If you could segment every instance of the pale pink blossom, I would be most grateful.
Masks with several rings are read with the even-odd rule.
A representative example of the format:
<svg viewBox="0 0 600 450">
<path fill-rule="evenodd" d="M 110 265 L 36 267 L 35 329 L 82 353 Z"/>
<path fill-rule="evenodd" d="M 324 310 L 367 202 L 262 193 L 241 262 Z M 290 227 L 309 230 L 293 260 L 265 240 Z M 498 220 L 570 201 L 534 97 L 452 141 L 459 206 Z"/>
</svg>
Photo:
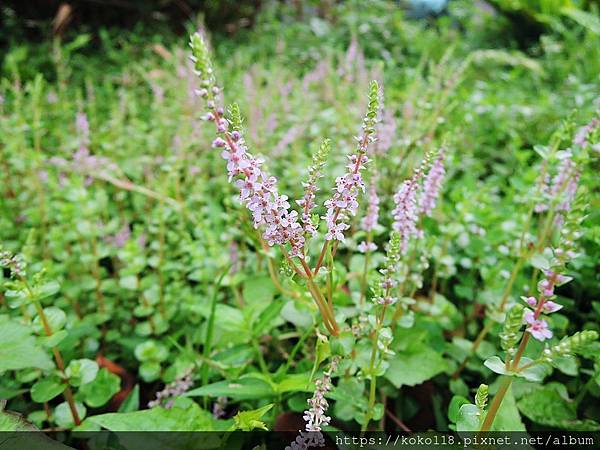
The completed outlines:
<svg viewBox="0 0 600 450">
<path fill-rule="evenodd" d="M 374 176 L 370 183 L 368 190 L 368 202 L 367 211 L 365 216 L 361 222 L 362 229 L 368 232 L 372 231 L 377 225 L 378 218 L 379 214 L 379 198 L 377 194 L 376 179 Z"/>
<path fill-rule="evenodd" d="M 414 236 L 418 236 L 417 222 L 418 218 L 418 211 L 416 202 L 417 184 L 415 175 L 413 178 L 404 181 L 398 191 L 394 196 L 395 208 L 392 212 L 394 218 L 393 229 L 399 232 L 401 243 L 401 251 L 404 255 L 407 252 L 410 239 Z"/>
<path fill-rule="evenodd" d="M 374 251 L 377 249 L 377 245 L 375 243 L 371 242 L 362 241 L 357 247 L 357 250 L 362 253 L 366 253 L 369 252 Z"/>
<path fill-rule="evenodd" d="M 557 311 L 563 308 L 563 307 L 564 306 L 549 300 L 544 303 L 542 308 L 545 313 L 549 314 Z"/>
<path fill-rule="evenodd" d="M 436 205 L 437 200 L 440 194 L 441 187 L 445 174 L 444 161 L 445 157 L 444 150 L 442 149 L 435 160 L 423 182 L 423 188 L 420 199 L 420 213 L 430 217 Z"/>
<path fill-rule="evenodd" d="M 548 323 L 544 320 L 536 319 L 533 312 L 529 311 L 524 316 L 526 323 L 530 325 L 526 329 L 536 340 L 543 341 L 552 338 L 553 335 L 551 331 L 548 327 Z"/>
</svg>

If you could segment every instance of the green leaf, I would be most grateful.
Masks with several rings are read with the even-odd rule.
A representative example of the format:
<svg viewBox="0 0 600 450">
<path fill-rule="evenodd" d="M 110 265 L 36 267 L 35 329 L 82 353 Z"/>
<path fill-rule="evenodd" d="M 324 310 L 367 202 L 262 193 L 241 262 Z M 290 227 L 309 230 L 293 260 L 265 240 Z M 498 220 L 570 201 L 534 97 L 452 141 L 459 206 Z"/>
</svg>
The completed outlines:
<svg viewBox="0 0 600 450">
<path fill-rule="evenodd" d="M 20 414 L 0 410 L 0 433 L 5 432 L 17 432 L 15 433 L 6 433 L 2 438 L 2 443 L 0 443 L 0 448 L 8 450 L 12 449 L 41 450 L 72 450 L 72 448 L 64 445 L 44 434 L 29 421 L 24 419 Z M 42 412 L 45 416 L 45 412 Z"/>
<path fill-rule="evenodd" d="M 403 351 L 397 353 L 389 362 L 389 367 L 384 376 L 397 388 L 405 385 L 410 386 L 414 386 L 432 378 L 447 369 L 447 364 L 443 357 L 437 352 L 423 343 L 418 343 Z"/>
<path fill-rule="evenodd" d="M 260 420 L 265 413 L 272 409 L 274 404 L 268 404 L 258 409 L 247 411 L 238 412 L 234 418 L 234 426 L 231 428 L 234 430 L 251 431 L 257 429 L 267 430 L 266 424 Z"/>
<path fill-rule="evenodd" d="M 525 427 L 521 420 L 521 419 L 512 390 L 511 386 L 507 391 L 502 402 L 490 431 L 525 431 Z"/>
<path fill-rule="evenodd" d="M 206 411 L 202 410 L 198 405 L 189 399 L 180 399 L 176 401 L 174 406 L 168 410 L 161 407 L 157 407 L 146 410 L 124 413 L 111 413 L 90 417 L 88 420 L 97 424 L 113 432 L 126 431 L 209 431 L 213 429 L 212 422 L 213 422 L 212 415 Z"/>
<path fill-rule="evenodd" d="M 454 395 L 451 400 L 448 409 L 448 417 L 451 422 L 456 423 L 458 419 L 459 410 L 463 405 L 470 404 L 469 400 L 465 397 L 458 395 Z"/>
<path fill-rule="evenodd" d="M 37 382 L 32 386 L 30 391 L 32 400 L 39 403 L 43 403 L 51 400 L 62 393 L 65 390 L 66 386 L 62 380 L 57 377 L 53 377 L 49 378 L 43 379 Z"/>
<path fill-rule="evenodd" d="M 355 338 L 350 331 L 342 331 L 339 336 L 331 338 L 331 352 L 336 355 L 346 356 L 350 354 L 354 348 Z"/>
<path fill-rule="evenodd" d="M 310 385 L 311 376 L 307 373 L 302 373 L 300 374 L 290 374 L 286 375 L 284 379 L 275 386 L 275 390 L 277 393 L 294 392 L 311 392 L 315 389 Z"/>
<path fill-rule="evenodd" d="M 46 320 L 53 334 L 57 332 L 62 329 L 66 322 L 66 313 L 59 308 L 55 307 L 48 307 L 43 309 Z M 38 334 L 43 335 L 47 334 L 39 315 L 37 315 L 32 322 L 32 329 Z"/>
<path fill-rule="evenodd" d="M 461 406 L 458 412 L 456 424 L 456 428 L 458 432 L 467 432 L 478 431 L 480 428 L 480 422 L 482 414 L 477 406 L 473 404 L 469 403 Z"/>
<path fill-rule="evenodd" d="M 97 408 L 107 403 L 120 389 L 120 378 L 116 375 L 109 372 L 106 368 L 102 368 L 98 373 L 95 379 L 91 382 L 82 386 L 79 392 L 84 395 L 84 400 L 87 405 L 93 408 Z"/>
<path fill-rule="evenodd" d="M 578 376 L 578 371 L 579 365 L 578 361 L 575 357 L 571 355 L 566 356 L 558 357 L 551 359 L 551 365 L 559 370 L 565 374 L 572 376 Z"/>
<path fill-rule="evenodd" d="M 139 405 L 140 401 L 139 396 L 139 386 L 140 385 L 136 384 L 133 389 L 119 407 L 118 412 L 122 413 L 126 413 L 136 411 L 139 409 Z"/>
<path fill-rule="evenodd" d="M 36 345 L 36 340 L 31 334 L 30 328 L 15 322 L 11 321 L 5 316 L 0 316 L 0 373 L 10 370 L 19 370 L 29 368 L 36 368 L 44 370 L 49 370 L 54 367 L 53 363 L 45 351 Z"/>
<path fill-rule="evenodd" d="M 566 7 L 561 9 L 561 13 L 566 16 L 570 18 L 596 35 L 600 34 L 600 19 L 598 16 L 578 8 L 570 7 Z"/>
<path fill-rule="evenodd" d="M 51 281 L 37 287 L 35 293 L 38 300 L 44 299 L 57 293 L 60 289 L 60 284 L 56 281 Z"/>
<path fill-rule="evenodd" d="M 226 381 L 221 381 L 197 388 L 187 392 L 185 396 L 193 397 L 198 396 L 221 397 L 229 397 L 235 400 L 245 400 L 267 398 L 274 396 L 275 392 L 271 385 L 265 381 L 251 377 L 241 378 L 234 382 Z"/>
<path fill-rule="evenodd" d="M 67 402 L 63 402 L 56 407 L 54 411 L 54 417 L 57 425 L 61 427 L 68 428 L 72 428 L 75 424 L 73 416 L 70 408 Z M 77 401 L 75 403 L 75 408 L 81 420 L 85 418 L 87 410 L 83 404 Z"/>
<path fill-rule="evenodd" d="M 71 361 L 67 367 L 65 373 L 69 379 L 69 384 L 76 386 L 84 385 L 91 382 L 95 379 L 99 369 L 98 365 L 95 361 L 88 359 L 77 359 Z"/>
<path fill-rule="evenodd" d="M 38 342 L 45 348 L 53 348 L 57 346 L 68 336 L 68 332 L 65 330 L 60 330 L 50 336 L 45 336 L 38 338 Z"/>
<path fill-rule="evenodd" d="M 317 335 L 316 352 L 316 365 L 318 366 L 324 361 L 331 355 L 331 348 L 327 336 L 321 335 Z"/>
<path fill-rule="evenodd" d="M 365 386 L 365 381 L 350 377 L 344 377 L 339 380 L 338 384 L 329 397 L 335 400 L 333 413 L 336 418 L 346 421 L 359 419 L 365 416 L 368 405 L 366 396 L 355 394 L 364 392 Z M 303 409 L 306 409 L 306 399 L 304 402 Z"/>
<path fill-rule="evenodd" d="M 544 256 L 541 254 L 534 254 L 530 259 L 530 263 L 533 267 L 538 269 L 540 270 L 549 269 L 550 267 L 550 263 L 548 259 Z"/>
<path fill-rule="evenodd" d="M 283 307 L 283 303 L 278 301 L 270 304 L 267 308 L 263 310 L 258 319 L 253 326 L 253 332 L 255 336 L 260 336 L 265 334 L 277 326 L 281 324 L 280 314 Z"/>
<path fill-rule="evenodd" d="M 533 365 L 524 369 L 518 370 L 515 375 L 521 377 L 529 381 L 536 382 L 541 382 L 548 375 L 551 370 L 547 364 L 541 363 L 537 363 Z M 520 363 L 519 367 L 522 367 L 533 362 L 533 360 L 526 357 L 522 357 Z"/>
<path fill-rule="evenodd" d="M 143 362 L 153 361 L 154 362 L 161 362 L 168 358 L 168 352 L 167 348 L 163 345 L 159 343 L 154 340 L 148 340 L 137 345 L 134 351 L 135 356 L 138 361 Z"/>
<path fill-rule="evenodd" d="M 160 363 L 152 361 L 148 361 L 150 362 L 145 362 L 140 365 L 139 370 L 139 374 L 142 379 L 146 382 L 151 382 L 157 380 L 160 376 L 161 372 L 161 368 Z"/>
<path fill-rule="evenodd" d="M 493 356 L 484 361 L 484 365 L 495 373 L 503 375 L 512 375 L 506 368 L 505 362 L 501 360 L 498 356 Z"/>
<path fill-rule="evenodd" d="M 257 316 L 272 303 L 275 294 L 277 290 L 272 281 L 268 276 L 261 276 L 257 277 L 253 277 L 246 280 L 243 287 L 243 297 L 246 303 Z"/>
<path fill-rule="evenodd" d="M 522 396 L 517 403 L 519 410 L 529 419 L 539 424 L 558 428 L 571 431 L 596 431 L 600 429 L 599 425 L 591 421 L 583 421 L 577 419 L 577 412 L 576 403 L 568 398 L 565 386 L 555 381 L 544 386 L 539 386 Z"/>
<path fill-rule="evenodd" d="M 119 286 L 124 289 L 133 291 L 137 290 L 139 284 L 138 279 L 136 275 L 130 275 L 122 277 L 121 277 L 119 281 Z"/>
<path fill-rule="evenodd" d="M 24 419 L 21 414 L 11 412 L 0 409 L 0 432 L 28 431 L 37 431 L 36 427 Z M 0 449 L 2 446 L 0 443 Z"/>
</svg>

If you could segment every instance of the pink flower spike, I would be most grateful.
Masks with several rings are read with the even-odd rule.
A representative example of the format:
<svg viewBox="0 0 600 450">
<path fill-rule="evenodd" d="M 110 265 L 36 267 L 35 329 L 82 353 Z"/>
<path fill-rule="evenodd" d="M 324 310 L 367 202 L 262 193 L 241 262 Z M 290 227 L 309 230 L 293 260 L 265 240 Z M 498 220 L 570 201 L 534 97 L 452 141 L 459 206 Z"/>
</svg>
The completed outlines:
<svg viewBox="0 0 600 450">
<path fill-rule="evenodd" d="M 537 340 L 542 341 L 552 338 L 553 335 L 551 330 L 548 327 L 548 323 L 544 320 L 536 320 L 533 313 L 531 311 L 525 315 L 526 321 L 531 325 L 525 329 Z"/>
<path fill-rule="evenodd" d="M 553 313 L 563 308 L 563 305 L 558 304 L 552 301 L 546 301 L 543 306 L 543 311 L 548 314 Z"/>
</svg>

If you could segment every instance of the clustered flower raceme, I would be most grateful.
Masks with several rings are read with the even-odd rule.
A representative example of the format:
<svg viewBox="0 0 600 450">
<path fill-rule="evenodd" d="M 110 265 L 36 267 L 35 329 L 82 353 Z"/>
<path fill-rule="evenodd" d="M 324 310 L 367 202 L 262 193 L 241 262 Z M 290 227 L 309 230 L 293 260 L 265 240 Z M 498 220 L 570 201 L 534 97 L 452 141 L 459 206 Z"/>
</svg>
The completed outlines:
<svg viewBox="0 0 600 450">
<path fill-rule="evenodd" d="M 102 171 L 113 171 L 119 169 L 116 165 L 108 159 L 103 157 L 91 154 L 89 147 L 91 142 L 90 135 L 89 122 L 87 116 L 83 111 L 76 114 L 75 124 L 78 140 L 78 148 L 72 155 L 72 160 L 67 160 L 63 157 L 54 156 L 48 159 L 49 164 L 59 169 L 80 174 L 86 176 L 84 184 L 88 186 L 92 183 L 92 179 L 90 175 Z M 66 176 L 63 171 L 59 176 L 61 184 Z"/>
<path fill-rule="evenodd" d="M 237 177 L 236 185 L 240 190 L 240 200 L 252 213 L 255 228 L 265 227 L 263 237 L 269 245 L 291 245 L 291 256 L 304 257 L 305 231 L 309 233 L 315 231 L 316 226 L 306 225 L 309 221 L 304 219 L 305 228 L 299 222 L 298 213 L 290 209 L 287 196 L 278 194 L 276 183 L 277 179 L 266 174 L 261 168 L 263 161 L 250 154 L 240 131 L 241 121 L 237 104 L 230 112 L 231 120 L 225 119 L 223 108 L 216 106 L 215 97 L 221 91 L 216 85 L 207 48 L 200 34 L 196 33 L 191 38 L 192 57 L 195 73 L 201 77 L 201 87 L 196 94 L 206 100 L 207 112 L 202 119 L 215 123 L 219 136 L 213 142 L 213 147 L 223 149 L 222 155 L 227 161 L 227 168 L 230 181 Z M 350 226 L 345 221 L 355 213 L 358 206 L 357 197 L 360 190 L 364 190 L 361 172 L 368 160 L 366 154 L 368 145 L 373 142 L 378 108 L 378 84 L 372 81 L 370 88 L 368 110 L 363 122 L 363 136 L 357 139 L 359 143 L 357 154 L 349 156 L 350 161 L 347 174 L 337 179 L 333 197 L 324 203 L 328 210 L 325 218 L 328 225 L 326 240 L 344 240 L 343 232 Z M 309 180 L 305 197 L 300 201 L 302 206 L 312 207 L 316 188 L 313 183 Z"/>
<path fill-rule="evenodd" d="M 158 392 L 153 400 L 148 403 L 148 408 L 153 408 L 159 406 L 169 409 L 173 407 L 175 399 L 187 392 L 193 385 L 192 372 L 188 371 L 185 375 L 168 384 L 163 390 Z"/>
<path fill-rule="evenodd" d="M 375 128 L 379 106 L 379 90 L 377 82 L 373 81 L 370 86 L 368 109 L 362 124 L 363 135 L 355 138 L 358 143 L 357 153 L 349 156 L 349 161 L 346 174 L 337 178 L 333 196 L 324 203 L 328 211 L 324 217 L 328 227 L 325 239 L 329 241 L 333 240 L 344 241 L 344 231 L 349 228 L 348 221 L 350 217 L 355 215 L 358 208 L 357 198 L 360 191 L 364 192 L 365 186 L 361 172 L 369 161 L 367 154 L 368 145 L 375 141 Z"/>
<path fill-rule="evenodd" d="M 303 198 L 297 201 L 298 205 L 302 208 L 302 214 L 301 218 L 305 232 L 311 236 L 316 235 L 316 227 L 313 222 L 311 213 L 316 205 L 314 201 L 316 196 L 315 194 L 318 189 L 316 184 L 318 179 L 322 177 L 322 169 L 325 163 L 331 147 L 329 139 L 325 139 L 318 150 L 313 156 L 312 164 L 309 169 L 309 177 L 307 182 L 303 183 L 304 190 L 304 194 Z"/>
<path fill-rule="evenodd" d="M 406 254 L 411 237 L 422 237 L 422 232 L 417 228 L 417 223 L 421 214 L 431 215 L 441 191 L 441 186 L 445 172 L 444 166 L 445 152 L 441 150 L 433 165 L 431 165 L 431 154 L 426 154 L 422 163 L 415 169 L 411 178 L 403 182 L 394 196 L 395 207 L 392 213 L 394 220 L 392 228 L 400 233 L 402 254 Z M 425 171 L 429 166 L 431 166 L 421 189 L 419 182 Z"/>
<path fill-rule="evenodd" d="M 377 129 L 377 134 L 378 138 L 376 144 L 376 154 L 384 154 L 392 147 L 396 133 L 396 122 L 393 110 L 382 107 L 381 119 Z"/>
<path fill-rule="evenodd" d="M 215 97 L 220 91 L 215 82 L 207 48 L 201 36 L 196 32 L 191 38 L 192 58 L 196 72 L 201 78 L 201 87 L 196 94 L 205 99 L 208 112 L 203 116 L 204 120 L 213 121 L 220 136 L 213 141 L 213 147 L 223 149 L 222 156 L 227 162 L 227 168 L 230 181 L 239 177 L 235 184 L 240 189 L 240 201 L 252 212 L 254 228 L 265 227 L 263 237 L 269 245 L 290 243 L 292 256 L 303 257 L 304 237 L 304 229 L 298 221 L 298 213 L 290 209 L 287 196 L 278 194 L 277 179 L 264 172 L 261 167 L 264 161 L 250 154 L 240 131 L 241 123 L 237 106 L 232 108 L 232 123 L 225 118 L 223 109 L 215 105 Z"/>
<path fill-rule="evenodd" d="M 420 213 L 430 217 L 436 205 L 436 201 L 439 196 L 445 173 L 444 161 L 445 157 L 444 149 L 441 149 L 424 180 L 420 201 Z"/>
<path fill-rule="evenodd" d="M 550 210 L 555 203 L 556 212 L 565 212 L 570 210 L 572 201 L 575 195 L 581 173 L 572 159 L 570 151 L 558 166 L 556 174 L 550 182 L 550 177 L 546 172 L 541 188 L 542 194 L 546 201 L 535 205 L 534 212 L 539 213 Z"/>
<path fill-rule="evenodd" d="M 235 182 L 240 191 L 240 200 L 252 213 L 254 227 L 266 226 L 263 236 L 269 245 L 290 243 L 292 249 L 290 253 L 294 256 L 301 256 L 305 240 L 304 231 L 298 220 L 298 213 L 290 209 L 290 205 L 287 196 L 279 194 L 277 190 L 277 179 L 261 171 L 262 160 L 254 157 L 248 153 L 245 143 L 239 132 L 233 131 L 229 136 L 227 141 L 220 138 L 215 139 L 213 146 L 226 148 L 222 153 L 222 157 L 227 160 L 227 167 L 230 180 L 238 176 L 243 177 Z"/>
<path fill-rule="evenodd" d="M 12 276 L 17 277 L 21 277 L 25 276 L 25 272 L 26 264 L 21 255 L 17 254 L 16 256 L 9 251 L 0 251 L 0 267 L 5 267 L 9 269 Z"/>
<path fill-rule="evenodd" d="M 594 117 L 589 123 L 579 128 L 573 139 L 573 144 L 580 147 L 585 147 L 588 145 L 590 136 L 596 129 L 600 127 L 600 119 Z M 595 148 L 597 151 L 599 150 Z"/>
<path fill-rule="evenodd" d="M 395 277 L 401 257 L 401 236 L 399 232 L 393 231 L 391 234 L 386 254 L 384 268 L 379 271 L 382 276 L 378 284 L 374 286 L 373 291 L 374 293 L 373 302 L 383 305 L 391 305 L 397 302 L 398 298 L 391 295 L 391 291 L 397 284 Z"/>
<path fill-rule="evenodd" d="M 361 221 L 361 227 L 368 235 L 377 225 L 379 214 L 379 198 L 377 194 L 377 179 L 374 175 L 370 181 L 368 192 L 367 209 L 365 217 Z M 363 241 L 357 246 L 358 251 L 365 253 L 377 250 L 377 245 L 369 240 L 370 241 Z"/>
<path fill-rule="evenodd" d="M 344 231 L 350 227 L 346 222 L 350 216 L 354 216 L 358 208 L 358 204 L 357 199 L 359 191 L 365 191 L 365 186 L 360 171 L 364 169 L 365 165 L 368 161 L 368 157 L 365 154 L 349 155 L 350 163 L 347 165 L 348 171 L 344 176 L 337 177 L 333 196 L 324 203 L 328 211 L 324 217 L 328 227 L 328 230 L 325 236 L 325 240 L 333 240 L 344 241 Z"/>
<path fill-rule="evenodd" d="M 306 422 L 306 431 L 311 432 L 315 432 L 322 431 L 322 426 L 329 424 L 331 418 L 325 414 L 329 405 L 324 395 L 332 388 L 330 373 L 326 372 L 322 378 L 315 381 L 315 391 L 312 398 L 308 399 L 307 401 L 310 407 L 305 413 L 303 417 Z"/>
<path fill-rule="evenodd" d="M 561 309 L 562 305 L 558 304 L 551 300 L 554 296 L 554 288 L 570 281 L 572 278 L 563 275 L 549 269 L 544 271 L 545 278 L 538 282 L 539 300 L 532 296 L 522 298 L 524 302 L 534 310 L 527 310 L 524 315 L 524 320 L 527 325 L 526 331 L 530 333 L 534 338 L 540 341 L 552 338 L 553 334 L 549 328 L 546 320 L 540 318 L 541 314 L 551 314 Z"/>
<path fill-rule="evenodd" d="M 401 238 L 401 247 L 403 255 L 407 252 L 409 243 L 411 237 L 418 235 L 417 223 L 418 217 L 418 210 L 416 200 L 418 185 L 417 181 L 418 179 L 416 173 L 411 179 L 404 181 L 394 196 L 395 207 L 392 213 L 394 220 L 393 225 L 393 229 L 398 232 Z"/>
</svg>

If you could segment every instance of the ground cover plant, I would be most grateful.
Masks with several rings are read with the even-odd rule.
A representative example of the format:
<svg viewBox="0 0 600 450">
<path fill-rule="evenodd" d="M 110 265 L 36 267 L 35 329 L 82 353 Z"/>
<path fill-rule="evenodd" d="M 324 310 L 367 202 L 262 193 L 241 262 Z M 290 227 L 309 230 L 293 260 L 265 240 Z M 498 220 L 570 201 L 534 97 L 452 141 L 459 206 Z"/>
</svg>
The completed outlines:
<svg viewBox="0 0 600 450">
<path fill-rule="evenodd" d="M 559 430 L 600 430 L 599 287 L 598 157 L 600 150 L 600 52 L 597 10 L 578 4 L 534 13 L 542 28 L 534 37 L 512 36 L 513 18 L 493 9 L 457 0 L 440 17 L 416 20 L 393 2 L 341 3 L 322 8 L 268 4 L 257 12 L 253 27 L 228 36 L 208 31 L 200 20 L 190 25 L 190 36 L 126 34 L 104 29 L 39 44 L 13 43 L 5 52 L 0 89 L 0 149 L 2 173 L 0 214 L 0 429 L 214 431 L 267 429 L 299 432 L 399 430 L 410 433 L 428 430 L 467 432 Z M 292 449 L 320 444 L 314 433 L 300 433 Z"/>
</svg>

